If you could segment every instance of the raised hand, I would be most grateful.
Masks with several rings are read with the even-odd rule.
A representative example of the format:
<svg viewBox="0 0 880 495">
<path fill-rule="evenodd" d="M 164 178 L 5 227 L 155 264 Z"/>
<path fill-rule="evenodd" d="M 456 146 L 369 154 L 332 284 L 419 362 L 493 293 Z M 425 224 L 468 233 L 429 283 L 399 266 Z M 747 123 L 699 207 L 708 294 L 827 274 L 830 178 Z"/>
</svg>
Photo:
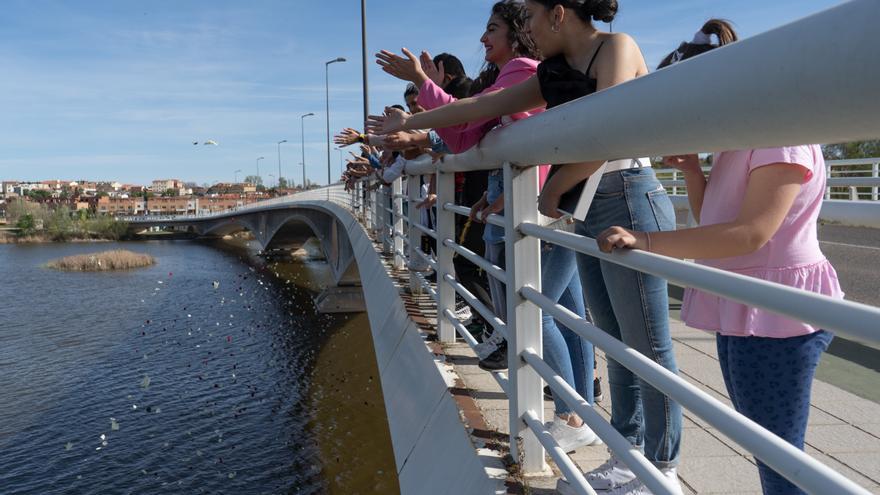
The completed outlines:
<svg viewBox="0 0 880 495">
<path fill-rule="evenodd" d="M 420 59 L 421 68 L 424 74 L 433 82 L 439 86 L 441 86 L 445 77 L 445 72 L 442 60 L 439 64 L 434 64 L 433 59 L 427 51 L 423 51 L 421 54 Z"/>
<path fill-rule="evenodd" d="M 695 154 L 690 155 L 677 155 L 664 157 L 663 161 L 665 165 L 685 172 L 696 171 L 701 171 L 699 157 Z"/>
<path fill-rule="evenodd" d="M 384 135 L 403 130 L 406 123 L 410 116 L 409 114 L 393 107 L 385 107 L 385 115 L 381 116 L 376 116 L 372 115 L 368 117 L 366 124 L 368 131 L 373 134 Z"/>
<path fill-rule="evenodd" d="M 391 150 L 398 151 L 411 147 L 412 135 L 408 132 L 400 131 L 399 131 L 386 135 L 384 143 L 385 147 Z"/>
<path fill-rule="evenodd" d="M 341 146 L 348 146 L 358 142 L 360 134 L 357 130 L 350 128 L 345 128 L 338 134 L 334 136 L 333 140 L 334 144 Z"/>
<path fill-rule="evenodd" d="M 399 79 L 412 82 L 420 87 L 429 78 L 422 69 L 422 65 L 417 57 L 407 49 L 402 48 L 405 58 L 386 50 L 382 50 L 376 54 L 377 62 L 385 72 Z"/>
</svg>

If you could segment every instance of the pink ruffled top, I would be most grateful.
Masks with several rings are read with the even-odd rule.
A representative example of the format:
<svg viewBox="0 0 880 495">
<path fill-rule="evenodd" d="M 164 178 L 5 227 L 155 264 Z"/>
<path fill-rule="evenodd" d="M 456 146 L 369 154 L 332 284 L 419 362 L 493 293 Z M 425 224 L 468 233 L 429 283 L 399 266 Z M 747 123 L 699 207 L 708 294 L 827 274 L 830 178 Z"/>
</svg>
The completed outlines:
<svg viewBox="0 0 880 495">
<path fill-rule="evenodd" d="M 744 199 L 750 173 L 760 167 L 778 163 L 796 164 L 805 168 L 804 182 L 790 210 L 778 230 L 762 248 L 748 255 L 714 260 L 696 260 L 701 264 L 837 298 L 843 298 L 836 272 L 820 250 L 817 234 L 817 222 L 826 186 L 825 162 L 818 144 L 791 147 L 723 152 L 715 155 L 701 210 L 701 225 L 709 225 L 734 221 L 738 215 Z M 815 333 L 819 328 L 765 310 L 749 306 L 697 290 L 686 289 L 681 317 L 688 326 L 734 336 L 751 336 L 783 338 Z"/>
<path fill-rule="evenodd" d="M 532 116 L 543 111 L 543 107 L 515 114 L 501 118 L 492 118 L 444 128 L 434 129 L 453 153 L 460 153 L 474 146 L 492 129 L 500 124 L 505 124 Z M 536 74 L 539 61 L 524 57 L 519 57 L 511 60 L 502 67 L 496 80 L 493 84 L 474 96 L 477 97 L 518 84 L 528 79 Z M 432 81 L 428 80 L 422 85 L 417 102 L 427 111 L 456 101 L 454 97 L 450 95 Z M 549 171 L 549 166 L 541 166 L 539 170 L 540 183 L 542 186 Z"/>
</svg>

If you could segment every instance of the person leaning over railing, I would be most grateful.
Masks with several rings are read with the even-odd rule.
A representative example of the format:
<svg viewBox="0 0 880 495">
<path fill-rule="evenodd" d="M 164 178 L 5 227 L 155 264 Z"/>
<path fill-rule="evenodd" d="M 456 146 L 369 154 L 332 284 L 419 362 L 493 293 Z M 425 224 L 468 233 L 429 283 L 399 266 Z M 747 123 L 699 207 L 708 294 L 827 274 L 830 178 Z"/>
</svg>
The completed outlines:
<svg viewBox="0 0 880 495">
<path fill-rule="evenodd" d="M 612 226 L 597 238 L 600 248 L 607 252 L 615 248 L 636 248 L 678 258 L 696 259 L 698 263 L 837 298 L 844 298 L 835 270 L 822 253 L 817 236 L 817 222 L 826 186 L 826 170 L 822 152 L 818 144 L 777 148 L 716 152 L 707 182 L 696 155 L 666 157 L 665 163 L 684 172 L 691 209 L 700 226 L 675 232 L 647 233 Z M 816 366 L 833 337 L 829 332 L 776 314 L 689 288 L 685 294 L 681 315 L 687 325 L 716 333 L 717 352 L 724 380 L 733 408 L 798 448 L 803 449 L 810 406 L 811 386 Z M 692 43 L 682 45 L 663 62 L 666 66 L 719 46 L 711 44 L 711 34 L 717 34 L 722 45 L 737 38 L 728 22 L 712 20 L 700 30 Z M 763 463 L 757 462 L 764 494 L 784 495 L 805 493 Z"/>
<path fill-rule="evenodd" d="M 481 41 L 485 48 L 487 65 L 477 80 L 477 87 L 471 92 L 477 97 L 515 85 L 533 76 L 537 72 L 539 54 L 533 42 L 526 32 L 526 17 L 523 3 L 507 0 L 494 4 Z M 594 399 L 593 374 L 594 355 L 592 345 L 567 328 L 559 326 L 550 315 L 542 317 L 542 338 L 545 359 L 556 372 L 580 394 L 592 403 Z M 574 252 L 558 246 L 545 245 L 542 255 L 542 292 L 579 316 L 586 317 L 582 287 L 577 272 Z M 432 80 L 437 70 L 426 53 L 422 54 L 421 65 L 409 51 L 406 58 L 387 52 L 380 53 L 380 62 L 386 71 L 395 76 L 421 83 L 419 101 L 427 110 L 456 102 L 455 97 L 440 89 Z M 498 124 L 506 124 L 544 111 L 542 105 L 526 111 L 435 129 L 454 152 L 462 152 L 478 143 L 486 133 Z M 555 418 L 546 425 L 558 444 L 567 452 L 598 441 L 596 435 L 564 401 L 555 397 Z M 503 213 L 503 175 L 500 170 L 489 171 L 488 189 L 472 207 L 470 219 L 483 222 L 490 213 Z M 497 330 L 490 338 L 475 347 L 481 368 L 493 371 L 507 368 L 507 344 Z M 504 269 L 504 229 L 487 223 L 483 233 L 486 260 Z M 506 297 L 504 285 L 492 276 L 488 279 L 496 315 L 506 321 Z M 539 175 L 543 184 L 549 168 L 542 165 Z"/>
<path fill-rule="evenodd" d="M 593 20 L 608 22 L 613 20 L 618 6 L 615 0 L 526 0 L 530 33 L 545 59 L 538 68 L 538 74 L 522 83 L 480 98 L 468 98 L 407 119 L 397 115 L 373 121 L 387 132 L 418 127 L 436 128 L 523 111 L 542 105 L 555 106 L 649 73 L 642 55 L 633 38 L 623 33 L 600 33 L 592 24 Z M 672 372 L 678 373 L 669 329 L 667 284 L 665 280 L 593 258 L 578 256 L 579 271 L 592 315 L 599 327 Z M 612 425 L 636 447 L 644 449 L 645 455 L 673 483 L 678 485 L 676 470 L 680 447 L 682 415 L 680 406 L 614 361 L 608 360 L 612 405 Z M 613 169 L 599 177 L 598 188 L 587 217 L 577 224 L 577 233 L 594 236 L 610 226 L 620 223 L 643 226 L 655 231 L 674 230 L 674 210 L 652 169 L 642 159 L 617 162 Z M 561 195 L 601 168 L 608 171 L 608 165 L 600 162 L 562 166 L 545 184 L 540 201 L 541 213 L 559 218 L 558 207 Z M 612 456 L 607 462 L 585 476 L 592 487 L 617 493 L 646 493 L 647 489 L 634 475 Z M 560 480 L 556 488 L 566 494 L 573 489 L 565 480 Z"/>
<path fill-rule="evenodd" d="M 423 53 L 423 63 L 405 48 L 406 59 L 384 50 L 377 54 L 377 61 L 386 72 L 400 79 L 408 81 L 416 88 L 417 104 L 423 109 L 422 90 L 426 82 L 431 83 L 431 88 L 458 99 L 469 95 L 472 82 L 465 74 L 463 66 L 457 57 L 447 54 L 441 54 L 432 59 L 427 53 Z M 453 261 L 456 279 L 485 305 L 491 306 L 492 302 L 486 278 L 480 271 L 478 267 L 463 257 L 455 257 Z M 486 174 L 482 172 L 455 175 L 456 204 L 472 204 L 477 201 L 485 189 Z M 455 237 L 465 248 L 482 255 L 482 226 L 477 224 L 469 224 L 462 218 L 456 216 L 456 230 Z M 479 314 L 472 311 L 465 301 L 457 295 L 455 312 L 460 321 L 474 333 L 482 333 L 489 326 Z M 435 199 L 433 181 L 429 189 L 430 194 L 426 201 L 419 204 L 420 209 L 432 207 Z M 395 142 L 407 133 L 396 132 L 386 135 L 386 141 Z M 440 135 L 445 147 L 449 147 L 446 137 Z M 423 67 L 430 67 L 430 78 L 426 73 Z"/>
</svg>

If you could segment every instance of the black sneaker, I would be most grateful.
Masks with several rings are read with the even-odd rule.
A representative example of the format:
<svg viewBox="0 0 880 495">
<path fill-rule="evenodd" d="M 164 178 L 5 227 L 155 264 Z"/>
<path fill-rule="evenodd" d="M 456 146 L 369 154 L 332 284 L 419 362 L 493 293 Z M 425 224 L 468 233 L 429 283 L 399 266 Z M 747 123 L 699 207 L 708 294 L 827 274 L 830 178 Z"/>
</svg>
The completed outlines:
<svg viewBox="0 0 880 495">
<path fill-rule="evenodd" d="M 507 344 L 505 340 L 499 347 L 486 358 L 478 362 L 478 364 L 481 369 L 488 371 L 495 371 L 507 369 L 508 365 L 507 352 Z"/>
<path fill-rule="evenodd" d="M 546 385 L 543 389 L 543 393 L 544 399 L 549 401 L 554 399 L 553 398 L 553 392 L 550 386 Z"/>
<path fill-rule="evenodd" d="M 596 377 L 593 384 L 594 386 L 594 395 L 593 393 L 594 402 L 599 402 L 603 400 L 604 396 L 603 391 L 601 385 L 601 380 L 597 377 Z"/>
</svg>

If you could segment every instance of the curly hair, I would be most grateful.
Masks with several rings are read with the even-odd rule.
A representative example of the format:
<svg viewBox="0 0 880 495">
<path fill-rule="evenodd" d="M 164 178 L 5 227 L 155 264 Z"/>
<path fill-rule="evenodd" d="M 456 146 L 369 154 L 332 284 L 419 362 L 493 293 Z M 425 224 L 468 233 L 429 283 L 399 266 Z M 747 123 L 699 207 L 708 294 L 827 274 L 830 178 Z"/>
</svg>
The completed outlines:
<svg viewBox="0 0 880 495">
<path fill-rule="evenodd" d="M 503 0 L 494 4 L 491 10 L 491 15 L 495 15 L 508 26 L 507 40 L 513 52 L 516 57 L 526 57 L 540 61 L 540 56 L 534 42 L 527 33 L 526 26 L 526 12 L 522 2 L 514 0 Z M 500 68 L 494 63 L 486 62 L 471 87 L 471 94 L 477 94 L 494 84 L 500 72 Z"/>
</svg>

